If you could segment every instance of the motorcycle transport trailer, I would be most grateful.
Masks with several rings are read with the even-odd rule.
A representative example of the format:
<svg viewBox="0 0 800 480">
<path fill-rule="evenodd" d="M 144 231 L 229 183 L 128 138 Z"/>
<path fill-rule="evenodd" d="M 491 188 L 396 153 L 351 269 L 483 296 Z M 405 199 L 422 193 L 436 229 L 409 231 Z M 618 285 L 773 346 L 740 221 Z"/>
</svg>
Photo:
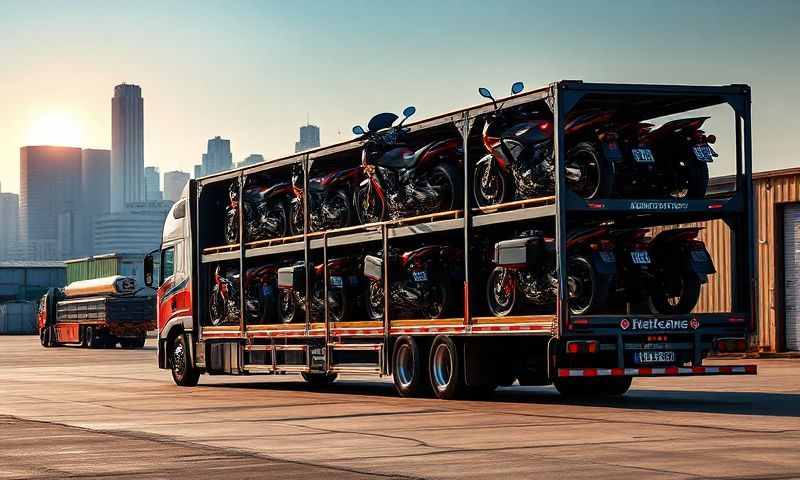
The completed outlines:
<svg viewBox="0 0 800 480">
<path fill-rule="evenodd" d="M 300 373 L 310 384 L 327 384 L 339 374 L 392 375 L 399 394 L 412 395 L 434 394 L 442 399 L 489 392 L 499 385 L 554 385 L 564 394 L 623 394 L 634 377 L 756 374 L 755 365 L 705 366 L 703 358 L 716 352 L 744 351 L 753 328 L 754 267 L 750 103 L 750 88 L 744 85 L 690 86 L 607 84 L 561 81 L 536 90 L 404 125 L 409 142 L 433 145 L 455 135 L 462 142 L 458 209 L 315 232 L 310 231 L 308 195 L 303 196 L 303 234 L 250 241 L 238 206 L 249 177 L 268 178 L 265 185 L 289 183 L 300 165 L 305 191 L 309 191 L 308 179 L 361 164 L 370 176 L 382 170 L 361 154 L 368 140 L 362 138 L 191 181 L 167 217 L 161 251 L 161 275 L 158 281 L 158 366 L 170 370 L 177 385 L 195 386 L 201 374 Z M 584 197 L 567 188 L 567 164 L 573 140 L 566 133 L 567 123 L 577 115 L 598 110 L 622 112 L 629 121 L 640 122 L 716 106 L 729 106 L 733 119 L 730 162 L 735 163 L 736 190 L 695 197 Z M 600 229 L 649 229 L 719 219 L 731 230 L 730 310 L 702 313 L 676 310 L 667 314 L 614 298 L 614 291 L 604 293 L 605 307 L 579 314 L 572 306 L 580 289 L 570 262 L 576 230 L 589 224 Z M 550 116 L 555 179 L 553 195 L 513 200 L 495 205 L 474 205 L 472 170 L 485 152 L 480 130 L 497 105 L 529 115 Z M 496 252 L 495 259 L 533 256 L 509 240 L 529 235 L 553 244 L 553 307 L 492 315 L 485 305 L 494 246 L 518 250 Z M 432 279 L 413 270 L 428 267 L 411 264 L 420 247 L 452 246 L 459 254 L 445 262 L 448 279 L 436 313 L 415 316 L 398 312 L 391 288 L 371 289 L 368 285 L 395 285 L 389 259 L 394 248 L 410 270 L 404 295 L 430 295 L 423 288 Z M 715 273 L 703 245 L 690 235 L 682 273 L 690 271 L 693 263 L 706 261 L 701 277 Z M 331 265 L 345 257 L 362 259 L 364 275 L 330 275 Z M 604 248 L 606 240 L 585 244 L 585 258 L 617 262 Z M 282 299 L 304 297 L 305 310 L 290 317 L 278 315 Z M 226 244 L 225 223 L 238 214 L 238 243 Z M 414 155 L 393 160 L 393 166 L 401 169 L 414 163 Z M 368 315 L 363 305 L 383 305 L 383 315 Z M 349 313 L 340 321 L 333 321 L 332 308 Z M 147 257 L 145 271 L 152 284 L 152 257 Z M 653 162 L 652 154 L 636 155 L 636 161 Z M 636 264 L 652 260 L 637 250 Z M 611 279 L 617 272 L 612 266 L 603 273 Z"/>
</svg>

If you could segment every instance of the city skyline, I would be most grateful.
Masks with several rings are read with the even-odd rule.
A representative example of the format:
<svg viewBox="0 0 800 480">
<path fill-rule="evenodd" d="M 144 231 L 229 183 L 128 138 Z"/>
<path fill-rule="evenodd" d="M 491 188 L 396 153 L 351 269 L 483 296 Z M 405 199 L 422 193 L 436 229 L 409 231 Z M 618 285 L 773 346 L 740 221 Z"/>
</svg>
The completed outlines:
<svg viewBox="0 0 800 480">
<path fill-rule="evenodd" d="M 584 3 L 584 8 L 515 2 L 489 6 L 471 2 L 409 3 L 400 15 L 388 5 L 353 4 L 376 22 L 349 22 L 350 12 L 335 5 L 315 5 L 315 20 L 302 14 L 308 4 L 286 6 L 275 2 L 244 2 L 225 6 L 202 2 L 153 7 L 115 6 L 111 14 L 91 0 L 75 5 L 47 5 L 48 19 L 37 18 L 37 42 L 28 41 L 32 18 L 43 4 L 33 1 L 18 5 L 0 20 L 7 40 L 0 48 L 7 62 L 25 67 L 0 72 L 4 87 L 0 97 L 8 113 L 0 121 L 0 159 L 3 163 L 0 180 L 8 192 L 20 192 L 16 153 L 21 146 L 56 142 L 109 150 L 111 125 L 107 91 L 113 86 L 127 81 L 142 86 L 149 102 L 145 114 L 145 162 L 162 170 L 190 171 L 203 151 L 204 141 L 221 131 L 232 141 L 234 158 L 244 158 L 248 152 L 261 152 L 266 159 L 286 155 L 309 111 L 323 131 L 322 145 L 351 139 L 350 127 L 365 123 L 372 114 L 415 104 L 420 119 L 480 101 L 475 88 L 484 84 L 501 95 L 514 80 L 522 80 L 531 89 L 565 77 L 590 81 L 711 84 L 748 83 L 753 87 L 754 146 L 756 171 L 789 165 L 787 140 L 800 125 L 791 83 L 785 79 L 797 75 L 797 62 L 786 62 L 800 37 L 792 21 L 800 11 L 798 2 L 735 3 L 712 1 L 693 6 L 689 17 L 681 3 L 631 2 L 613 14 L 600 4 Z M 486 17 L 507 25 L 507 35 L 477 38 L 472 32 L 486 28 Z M 148 39 L 140 39 L 133 28 L 108 21 L 119 16 L 150 25 Z M 69 70 L 72 76 L 53 83 L 54 71 Z M 235 36 L 207 35 L 232 29 L 240 33 Z M 321 66 L 326 73 L 321 76 L 307 74 Z M 658 18 L 657 26 L 636 19 Z M 73 19 L 92 27 L 75 29 Z M 534 20 L 540 29 L 522 28 Z M 180 14 L 184 20 L 178 28 L 174 21 Z M 41 63 L 55 70 L 34 68 Z M 452 18 L 444 25 L 437 18 Z"/>
</svg>

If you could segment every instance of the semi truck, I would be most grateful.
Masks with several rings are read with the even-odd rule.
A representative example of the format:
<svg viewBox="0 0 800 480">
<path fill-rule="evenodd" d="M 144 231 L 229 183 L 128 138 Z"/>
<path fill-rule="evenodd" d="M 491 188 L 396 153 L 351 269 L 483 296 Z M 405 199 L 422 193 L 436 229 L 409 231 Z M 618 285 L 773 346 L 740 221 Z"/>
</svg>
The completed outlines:
<svg viewBox="0 0 800 480">
<path fill-rule="evenodd" d="M 202 373 L 240 375 L 298 373 L 312 385 L 326 385 L 342 374 L 390 376 L 402 396 L 431 395 L 444 399 L 491 393 L 497 386 L 553 384 L 566 395 L 621 395 L 636 377 L 756 374 L 755 365 L 706 365 L 705 358 L 716 353 L 744 352 L 753 329 L 754 259 L 751 179 L 750 88 L 745 85 L 701 86 L 587 83 L 568 79 L 535 90 L 425 119 L 401 127 L 407 145 L 427 145 L 373 165 L 365 137 L 190 181 L 165 220 L 161 250 L 145 258 L 145 282 L 157 286 L 158 322 L 158 368 L 169 369 L 177 386 L 196 386 Z M 736 172 L 736 190 L 691 196 L 667 195 L 646 189 L 634 197 L 606 185 L 601 195 L 579 195 L 567 183 L 587 174 L 573 164 L 575 123 L 598 111 L 613 112 L 645 130 L 653 128 L 646 122 L 724 105 L 733 118 L 729 167 Z M 630 252 L 631 259 L 621 258 L 607 238 L 590 241 L 582 235 L 584 265 L 606 264 L 581 280 L 572 272 L 576 232 L 585 227 L 643 232 L 712 219 L 722 219 L 731 230 L 731 253 L 735 259 L 726 311 L 681 311 L 681 303 L 659 302 L 657 311 L 620 295 L 620 288 L 600 290 L 600 283 L 611 282 L 652 261 L 646 250 Z M 393 201 L 372 179 L 395 168 L 404 182 L 425 150 L 458 138 L 457 163 L 462 184 L 450 190 L 462 196 L 454 209 L 416 215 L 391 215 L 378 210 L 372 222 L 316 231 L 311 228 L 309 192 L 321 192 L 333 171 L 364 170 L 359 188 L 377 190 L 381 201 Z M 476 205 L 473 189 L 480 184 L 473 174 L 487 149 L 502 149 L 511 156 L 526 152 L 523 143 L 481 135 L 481 128 L 498 120 L 498 111 L 510 109 L 521 115 L 549 119 L 535 124 L 550 137 L 539 136 L 555 170 L 552 193 L 524 198 L 509 198 L 492 205 Z M 517 258 L 507 270 L 526 266 L 537 254 L 534 243 L 547 246 L 553 295 L 526 309 L 486 308 L 492 293 L 520 294 L 489 281 L 496 264 L 504 267 L 503 258 Z M 583 129 L 601 137 L 605 166 L 620 173 L 628 161 L 645 170 L 658 165 L 660 153 L 641 148 L 629 159 L 616 132 Z M 279 223 L 283 209 L 303 215 L 301 234 L 251 239 L 249 222 L 270 216 Z M 680 273 L 714 275 L 714 267 L 693 268 L 694 262 L 710 264 L 701 241 L 690 240 L 685 259 L 671 265 Z M 419 290 L 434 279 L 424 272 L 426 259 L 436 257 L 447 273 L 439 274 L 436 300 Z M 288 191 L 286 203 L 261 212 L 259 204 L 284 190 Z M 666 287 L 685 298 L 688 283 L 680 281 Z M 704 146 L 696 161 L 710 162 L 717 153 Z M 155 256 L 161 264 L 159 278 L 153 278 Z M 633 246 L 650 245 L 644 232 Z M 587 309 L 576 304 L 595 305 L 602 295 L 603 307 Z M 246 190 L 257 177 L 262 188 Z M 531 132 L 523 125 L 518 133 L 521 138 Z M 715 140 L 700 133 L 704 144 Z M 248 212 L 248 198 L 256 201 Z M 684 230 L 670 237 L 686 237 Z"/>
<path fill-rule="evenodd" d="M 41 344 L 46 348 L 72 344 L 88 348 L 113 348 L 118 344 L 124 348 L 144 348 L 147 332 L 155 329 L 156 323 L 155 296 L 136 296 L 136 284 L 134 278 L 119 276 L 111 276 L 97 279 L 75 281 L 60 289 L 52 288 L 40 299 L 38 314 L 38 327 Z"/>
</svg>

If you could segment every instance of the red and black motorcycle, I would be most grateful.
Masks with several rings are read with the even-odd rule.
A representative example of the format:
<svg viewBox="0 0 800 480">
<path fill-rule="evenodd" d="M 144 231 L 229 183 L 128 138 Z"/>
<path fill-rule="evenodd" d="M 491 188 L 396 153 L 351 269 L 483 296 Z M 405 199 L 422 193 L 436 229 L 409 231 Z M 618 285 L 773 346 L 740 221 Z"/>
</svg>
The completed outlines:
<svg viewBox="0 0 800 480">
<path fill-rule="evenodd" d="M 555 240 L 539 231 L 528 231 L 517 238 L 497 242 L 494 249 L 493 262 L 496 266 L 487 279 L 487 303 L 492 314 L 499 317 L 510 315 L 519 310 L 521 303 L 519 297 L 527 303 L 542 309 L 553 309 L 558 293 Z M 598 312 L 607 308 L 617 272 L 616 261 L 612 243 L 606 239 L 607 228 L 592 228 L 573 231 L 567 241 L 568 256 L 567 260 L 569 307 L 572 314 L 578 315 Z"/>
<path fill-rule="evenodd" d="M 245 317 L 249 323 L 272 323 L 276 320 L 277 314 L 277 266 L 270 264 L 257 267 L 253 267 L 246 270 L 244 299 L 245 305 Z"/>
<path fill-rule="evenodd" d="M 712 259 L 703 242 L 696 239 L 702 227 L 689 227 L 662 231 L 649 242 L 647 248 L 652 261 L 652 275 L 649 289 L 649 302 L 652 313 L 663 314 L 683 314 L 690 313 L 696 305 L 700 295 L 701 285 L 707 283 L 707 276 L 716 272 Z"/>
<path fill-rule="evenodd" d="M 329 320 L 333 322 L 343 321 L 350 318 L 357 304 L 361 289 L 361 262 L 359 257 L 341 257 L 328 260 L 328 282 L 327 297 Z M 301 312 L 308 312 L 306 301 L 306 270 L 303 262 L 299 262 L 292 265 L 278 269 L 278 315 L 283 323 L 291 323 L 300 320 Z M 324 297 L 324 263 L 312 264 L 311 290 L 311 319 L 323 320 L 325 306 Z"/>
<path fill-rule="evenodd" d="M 372 118 L 368 125 L 368 132 L 359 126 L 353 127 L 353 134 L 364 136 L 365 142 L 362 154 L 362 168 L 367 178 L 361 182 L 354 197 L 354 204 L 358 220 L 362 224 L 417 215 L 457 209 L 462 199 L 463 178 L 459 164 L 463 156 L 461 141 L 455 138 L 432 142 L 414 151 L 403 141 L 408 130 L 402 125 L 415 111 L 415 107 L 408 107 L 403 111 L 404 119 L 396 126 L 392 126 L 399 117 L 392 113 L 381 113 Z"/>
<path fill-rule="evenodd" d="M 649 287 L 653 276 L 651 260 L 648 249 L 648 229 L 630 228 L 615 228 L 608 231 L 607 239 L 613 250 L 616 258 L 617 270 L 610 300 L 609 311 L 616 313 L 628 313 L 628 306 L 638 311 L 642 305 L 646 305 L 649 298 Z"/>
<path fill-rule="evenodd" d="M 356 167 L 348 169 L 336 171 L 320 177 L 310 178 L 308 183 L 309 191 L 308 201 L 310 222 L 309 231 L 317 231 L 347 227 L 354 223 L 354 207 L 352 199 L 362 177 L 362 168 Z M 298 164 L 294 168 L 292 175 L 292 187 L 293 195 L 290 206 L 291 231 L 295 235 L 302 235 L 304 228 L 304 221 L 303 198 L 305 194 L 303 184 L 303 171 L 302 166 Z"/>
<path fill-rule="evenodd" d="M 208 311 L 210 323 L 214 326 L 233 324 L 239 324 L 240 320 L 239 295 L 240 275 L 237 268 L 224 268 L 218 264 L 215 270 L 212 289 L 209 299 Z"/>
<path fill-rule="evenodd" d="M 229 202 L 226 208 L 225 235 L 226 240 L 229 244 L 238 242 L 238 213 L 240 204 L 244 206 L 244 225 L 246 241 L 251 241 L 284 237 L 289 233 L 288 202 L 293 190 L 289 182 L 275 182 L 267 175 L 253 175 L 247 177 L 243 191 L 243 202 L 239 202 L 239 189 L 237 181 L 232 182 L 229 191 Z"/>
<path fill-rule="evenodd" d="M 431 245 L 404 252 L 394 248 L 389 249 L 388 264 L 390 286 L 389 293 L 389 305 L 392 311 L 404 316 L 420 316 L 431 319 L 437 319 L 446 316 L 460 297 L 460 289 L 455 287 L 461 285 L 463 281 L 460 266 L 460 251 L 445 245 Z M 383 252 L 379 251 L 376 255 L 366 255 L 364 259 L 364 275 L 368 281 L 366 302 L 367 312 L 371 320 L 380 320 L 384 318 L 384 263 Z"/>
</svg>

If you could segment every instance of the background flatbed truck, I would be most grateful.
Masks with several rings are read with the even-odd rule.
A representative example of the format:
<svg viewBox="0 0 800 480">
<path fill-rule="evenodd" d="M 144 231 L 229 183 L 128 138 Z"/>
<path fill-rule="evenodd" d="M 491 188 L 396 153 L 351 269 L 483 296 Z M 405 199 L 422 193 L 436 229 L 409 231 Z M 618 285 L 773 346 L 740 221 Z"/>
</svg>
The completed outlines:
<svg viewBox="0 0 800 480">
<path fill-rule="evenodd" d="M 308 204 L 304 205 L 306 225 L 304 234 L 285 238 L 224 245 L 222 231 L 225 200 L 232 185 L 242 186 L 249 175 L 285 176 L 295 164 L 303 166 L 306 192 L 313 167 L 358 165 L 362 143 L 358 139 L 191 181 L 167 217 L 160 254 L 162 267 L 158 291 L 158 366 L 170 370 L 177 385 L 195 386 L 201 374 L 251 374 L 300 373 L 312 384 L 330 383 L 340 373 L 392 375 L 400 395 L 434 394 L 442 399 L 487 392 L 499 385 L 554 385 L 564 394 L 623 394 L 636 376 L 672 376 L 756 374 L 755 365 L 703 366 L 703 359 L 716 351 L 743 351 L 753 327 L 754 262 L 751 170 L 750 88 L 745 85 L 693 86 L 600 84 L 564 80 L 534 91 L 500 100 L 505 107 L 553 112 L 556 189 L 554 196 L 511 202 L 489 208 L 471 208 L 471 168 L 483 153 L 479 130 L 494 105 L 487 103 L 409 124 L 410 135 L 421 143 L 453 134 L 461 136 L 464 147 L 464 209 L 321 232 L 308 232 Z M 386 251 L 392 242 L 421 241 L 429 236 L 446 239 L 463 250 L 464 300 L 460 315 L 442 319 L 391 319 L 386 291 L 383 321 L 329 321 L 327 302 L 321 320 L 307 314 L 305 323 L 248 322 L 244 313 L 244 288 L 239 288 L 239 324 L 213 325 L 207 312 L 214 270 L 221 264 L 237 266 L 240 273 L 253 263 L 278 261 L 292 255 L 308 265 L 311 258 L 321 259 L 327 279 L 327 260 L 332 252 L 372 246 Z M 566 282 L 566 243 L 568 230 L 586 222 L 613 221 L 616 225 L 639 227 L 666 226 L 721 218 L 730 227 L 735 270 L 731 276 L 731 311 L 678 315 L 570 315 Z M 734 120 L 736 190 L 694 199 L 582 199 L 567 189 L 565 185 L 565 118 L 571 111 L 596 108 L 621 109 L 641 121 L 719 105 L 730 107 Z M 534 223 L 555 233 L 559 288 L 556 310 L 549 314 L 496 317 L 482 315 L 484 277 L 473 246 L 482 236 L 499 231 L 517 231 Z M 633 353 L 655 347 L 676 351 L 676 364 L 647 366 L 633 362 Z M 147 257 L 145 270 L 152 282 L 152 257 Z M 306 269 L 306 305 L 311 273 Z M 245 228 L 239 216 L 239 239 Z"/>
<path fill-rule="evenodd" d="M 145 343 L 147 332 L 155 328 L 155 300 L 153 296 L 134 296 L 135 282 L 132 278 L 117 276 L 74 282 L 62 289 L 50 289 L 41 299 L 38 315 L 39 331 L 42 345 L 46 347 L 74 344 L 90 348 L 104 347 L 109 348 L 114 347 L 118 343 L 124 348 L 143 348 Z"/>
</svg>

